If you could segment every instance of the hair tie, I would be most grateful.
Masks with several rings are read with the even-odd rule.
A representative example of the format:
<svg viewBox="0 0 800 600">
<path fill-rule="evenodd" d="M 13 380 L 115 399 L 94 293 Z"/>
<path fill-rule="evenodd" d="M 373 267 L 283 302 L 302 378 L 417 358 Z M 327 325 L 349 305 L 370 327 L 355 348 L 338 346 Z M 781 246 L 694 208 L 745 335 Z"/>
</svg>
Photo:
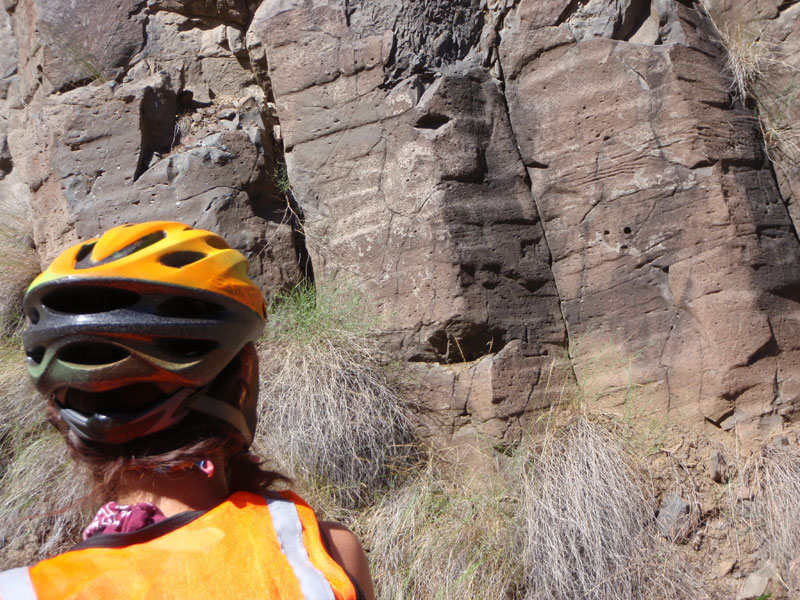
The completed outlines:
<svg viewBox="0 0 800 600">
<path fill-rule="evenodd" d="M 196 462 L 195 465 L 199 470 L 206 474 L 207 477 L 209 478 L 213 477 L 215 468 L 213 462 L 209 459 L 203 459 Z"/>
</svg>

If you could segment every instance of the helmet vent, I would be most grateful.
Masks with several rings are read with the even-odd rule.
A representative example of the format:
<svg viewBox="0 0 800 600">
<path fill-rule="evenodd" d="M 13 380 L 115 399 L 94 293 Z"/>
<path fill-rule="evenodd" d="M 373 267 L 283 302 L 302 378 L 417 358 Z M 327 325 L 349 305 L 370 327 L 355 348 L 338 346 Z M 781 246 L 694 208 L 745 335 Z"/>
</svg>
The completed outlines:
<svg viewBox="0 0 800 600">
<path fill-rule="evenodd" d="M 90 259 L 89 252 L 83 255 L 83 251 L 87 246 L 82 247 L 76 260 L 75 269 L 84 269 L 104 265 L 111 262 L 122 259 L 158 242 L 166 237 L 166 231 L 160 230 L 146 235 L 131 243 L 98 262 L 95 262 Z M 94 245 L 92 244 L 89 250 L 90 252 Z"/>
<path fill-rule="evenodd" d="M 77 263 L 81 263 L 85 261 L 95 247 L 96 242 L 91 242 L 93 243 L 86 244 L 81 247 L 77 253 L 75 258 L 76 262 L 76 268 L 82 268 L 77 266 Z"/>
<path fill-rule="evenodd" d="M 171 355 L 183 358 L 193 358 L 200 357 L 216 349 L 219 345 L 216 341 L 212 340 L 177 338 L 164 338 L 155 341 L 154 345 L 159 349 Z"/>
<path fill-rule="evenodd" d="M 139 294 L 129 290 L 92 286 L 74 286 L 63 289 L 56 289 L 45 296 L 41 301 L 44 306 L 53 311 L 66 314 L 93 314 L 122 309 L 137 303 L 141 298 Z"/>
<path fill-rule="evenodd" d="M 191 319 L 213 319 L 218 318 L 224 314 L 225 310 L 224 308 L 216 304 L 188 297 L 173 297 L 159 304 L 153 313 L 157 316 L 172 318 Z"/>
<path fill-rule="evenodd" d="M 40 316 L 39 311 L 35 308 L 30 308 L 28 312 L 28 318 L 30 319 L 31 323 L 35 325 L 39 322 Z"/>
<path fill-rule="evenodd" d="M 38 346 L 27 352 L 26 356 L 31 360 L 37 364 L 41 363 L 44 357 L 45 351 L 45 347 Z"/>
<path fill-rule="evenodd" d="M 229 249 L 229 245 L 221 237 L 215 236 L 216 237 L 211 237 L 205 240 L 207 245 L 213 248 L 218 249 Z"/>
<path fill-rule="evenodd" d="M 129 356 L 129 352 L 122 348 L 115 345 L 104 343 L 88 343 L 79 343 L 70 345 L 64 348 L 59 352 L 58 357 L 61 361 L 78 365 L 96 366 L 113 364 L 122 360 Z"/>
<path fill-rule="evenodd" d="M 206 257 L 206 254 L 200 252 L 188 251 L 177 251 L 163 256 L 158 260 L 165 266 L 176 268 L 180 268 L 193 263 Z"/>
</svg>

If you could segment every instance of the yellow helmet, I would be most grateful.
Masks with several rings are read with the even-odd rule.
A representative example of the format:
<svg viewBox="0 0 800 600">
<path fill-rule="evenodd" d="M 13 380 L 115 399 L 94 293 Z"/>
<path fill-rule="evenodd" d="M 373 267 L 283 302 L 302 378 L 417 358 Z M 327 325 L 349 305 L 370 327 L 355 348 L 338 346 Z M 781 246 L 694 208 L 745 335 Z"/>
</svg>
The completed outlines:
<svg viewBox="0 0 800 600">
<path fill-rule="evenodd" d="M 205 390 L 246 345 L 256 340 L 262 331 L 266 315 L 263 295 L 247 274 L 247 259 L 216 234 L 174 222 L 152 222 L 115 227 L 99 237 L 66 249 L 28 288 L 23 305 L 31 324 L 23 335 L 30 374 L 38 390 L 49 395 L 56 391 L 75 390 L 97 395 L 98 400 L 87 402 L 85 393 L 77 402 L 79 408 L 57 404 L 63 418 L 78 435 L 88 440 L 117 444 L 174 426 L 193 410 L 222 421 L 240 431 L 248 444 L 255 424 L 255 397 L 246 408 L 241 397 L 232 403 L 208 397 Z M 127 395 L 102 393 L 147 383 L 160 385 L 161 389 L 182 388 L 182 392 L 146 406 L 116 404 Z"/>
</svg>

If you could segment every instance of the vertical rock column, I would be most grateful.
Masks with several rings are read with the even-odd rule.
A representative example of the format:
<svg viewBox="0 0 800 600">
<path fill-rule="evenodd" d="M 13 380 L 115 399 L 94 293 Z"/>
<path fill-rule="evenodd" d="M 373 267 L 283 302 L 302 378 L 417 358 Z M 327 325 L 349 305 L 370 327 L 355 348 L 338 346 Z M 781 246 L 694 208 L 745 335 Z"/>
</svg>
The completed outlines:
<svg viewBox="0 0 800 600">
<path fill-rule="evenodd" d="M 775 430 L 798 406 L 800 245 L 764 154 L 752 115 L 732 101 L 720 61 L 723 49 L 709 42 L 715 34 L 701 13 L 682 4 L 660 1 L 638 31 L 629 31 L 627 39 L 612 39 L 621 28 L 610 27 L 597 35 L 587 35 L 586 15 L 575 21 L 568 2 L 522 1 L 506 20 L 500 47 L 511 119 L 544 224 L 569 335 L 576 374 L 583 385 L 619 398 L 631 387 L 645 386 L 652 409 L 668 409 L 691 425 L 706 422 L 752 436 Z"/>
<path fill-rule="evenodd" d="M 772 159 L 782 196 L 787 204 L 796 229 L 800 224 L 800 108 L 797 75 L 800 65 L 800 3 L 796 1 L 766 0 L 746 0 L 738 2 L 727 2 L 723 0 L 707 0 L 709 11 L 722 35 L 726 37 L 731 64 L 747 59 L 753 63 L 746 77 L 747 90 L 736 90 L 740 94 L 744 94 L 760 119 L 766 146 Z"/>
<path fill-rule="evenodd" d="M 0 10 L 0 180 L 4 179 L 13 170 L 13 160 L 7 143 L 9 102 L 9 91 L 12 97 L 11 102 L 16 94 L 16 77 L 18 61 L 18 54 L 16 42 L 13 36 L 8 15 L 4 10 Z"/>
<path fill-rule="evenodd" d="M 436 19 L 408 14 L 422 6 L 385 2 L 362 7 L 359 3 L 264 1 L 247 35 L 264 47 L 285 145 L 286 159 L 297 200 L 305 213 L 305 234 L 317 277 L 353 277 L 382 317 L 378 330 L 410 365 L 423 390 L 424 420 L 439 436 L 474 430 L 500 442 L 518 439 L 531 417 L 551 402 L 554 388 L 546 384 L 564 351 L 565 332 L 541 226 L 512 135 L 503 96 L 484 68 L 469 54 L 480 43 L 482 14 L 475 3 L 428 3 L 426 9 L 437 13 Z"/>
</svg>

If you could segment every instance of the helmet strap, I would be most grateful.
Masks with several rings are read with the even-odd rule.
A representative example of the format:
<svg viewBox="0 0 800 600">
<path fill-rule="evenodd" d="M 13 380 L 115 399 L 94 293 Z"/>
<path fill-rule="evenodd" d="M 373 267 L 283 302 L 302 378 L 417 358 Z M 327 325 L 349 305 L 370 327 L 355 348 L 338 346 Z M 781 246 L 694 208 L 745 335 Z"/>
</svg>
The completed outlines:
<svg viewBox="0 0 800 600">
<path fill-rule="evenodd" d="M 250 445 L 253 436 L 241 411 L 227 403 L 207 395 L 208 386 L 198 389 L 182 388 L 155 406 L 151 406 L 133 415 L 117 414 L 93 414 L 87 415 L 74 409 L 58 406 L 61 417 L 78 437 L 91 442 L 101 441 L 105 443 L 120 444 L 142 436 L 157 433 L 178 424 L 193 410 L 225 422 L 234 427 L 243 437 L 246 445 Z"/>
<path fill-rule="evenodd" d="M 74 409 L 58 406 L 60 415 L 74 433 L 83 439 L 92 442 L 100 441 L 104 443 L 121 444 L 141 436 L 159 432 L 180 422 L 188 413 L 194 390 L 190 388 L 183 388 L 167 398 L 154 407 L 149 407 L 133 415 L 119 414 L 85 414 Z"/>
<path fill-rule="evenodd" d="M 223 421 L 229 424 L 241 433 L 247 446 L 251 444 L 253 440 L 253 434 L 247 424 L 244 416 L 241 411 L 229 404 L 205 394 L 206 388 L 201 388 L 196 394 L 191 397 L 190 409 L 199 412 Z"/>
</svg>

